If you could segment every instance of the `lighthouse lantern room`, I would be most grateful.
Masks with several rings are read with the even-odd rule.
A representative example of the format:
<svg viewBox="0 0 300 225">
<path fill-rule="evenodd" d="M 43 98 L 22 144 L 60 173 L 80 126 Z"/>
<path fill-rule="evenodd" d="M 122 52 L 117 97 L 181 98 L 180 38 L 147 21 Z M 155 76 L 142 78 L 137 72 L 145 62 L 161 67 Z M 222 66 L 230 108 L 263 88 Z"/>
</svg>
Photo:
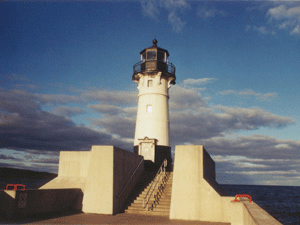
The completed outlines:
<svg viewBox="0 0 300 225">
<path fill-rule="evenodd" d="M 170 166 L 171 160 L 171 149 L 169 145 L 169 107 L 168 103 L 169 95 L 169 88 L 175 84 L 175 66 L 169 62 L 169 55 L 168 51 L 157 46 L 157 40 L 153 39 L 153 46 L 145 49 L 140 52 L 140 61 L 133 66 L 133 73 L 132 80 L 137 83 L 137 87 L 139 91 L 138 98 L 138 105 L 134 143 L 134 153 L 144 156 L 144 159 L 151 161 L 156 164 L 160 164 L 166 157 Z"/>
</svg>

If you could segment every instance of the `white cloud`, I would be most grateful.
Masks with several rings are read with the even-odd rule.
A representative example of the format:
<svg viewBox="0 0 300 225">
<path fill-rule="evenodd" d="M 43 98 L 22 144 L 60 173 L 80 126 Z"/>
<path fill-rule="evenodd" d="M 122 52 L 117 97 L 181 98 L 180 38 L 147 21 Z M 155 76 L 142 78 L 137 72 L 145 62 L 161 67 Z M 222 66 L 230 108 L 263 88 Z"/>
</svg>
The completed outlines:
<svg viewBox="0 0 300 225">
<path fill-rule="evenodd" d="M 93 100 L 103 104 L 112 104 L 121 106 L 128 105 L 136 104 L 137 102 L 137 92 L 122 91 L 104 90 L 90 90 L 86 91 L 83 91 L 80 95 L 81 98 L 86 101 L 93 101 Z"/>
<path fill-rule="evenodd" d="M 277 20 L 292 19 L 299 20 L 300 18 L 300 6 L 291 6 L 289 9 L 287 5 L 281 4 L 281 5 L 271 8 L 268 10 L 267 15 L 272 20 Z"/>
<path fill-rule="evenodd" d="M 267 35 L 269 34 L 274 35 L 277 33 L 273 30 L 270 29 L 272 28 L 267 28 L 267 27 L 262 25 L 258 27 L 259 26 L 251 25 L 247 25 L 246 30 L 247 31 L 251 31 L 249 30 L 255 31 L 263 35 Z"/>
<path fill-rule="evenodd" d="M 34 94 L 23 91 L 13 90 L 1 91 L 0 96 L 1 101 L 0 108 L 0 119 L 1 123 L 0 136 L 0 148 L 10 148 L 22 150 L 32 149 L 37 150 L 57 151 L 64 150 L 85 150 L 89 149 L 91 145 L 103 143 L 112 144 L 114 139 L 111 134 L 106 133 L 94 130 L 82 125 L 76 125 L 71 119 L 42 110 L 40 98 L 38 94 Z M 121 142 L 116 140 L 121 146 L 128 147 L 127 143 Z M 72 103 L 72 98 L 68 98 Z M 48 97 L 46 102 L 45 103 L 49 101 Z M 63 102 L 65 103 L 65 98 Z M 45 96 L 40 97 L 44 98 Z"/>
<path fill-rule="evenodd" d="M 168 16 L 168 20 L 172 26 L 173 31 L 177 32 L 177 33 L 181 32 L 185 24 L 186 23 L 182 21 L 178 16 L 175 11 L 171 12 L 170 12 Z"/>
<path fill-rule="evenodd" d="M 295 170 L 292 170 L 288 171 L 227 171 L 226 173 L 233 174 L 237 174 L 254 175 L 298 175 L 299 173 L 300 172 Z"/>
<path fill-rule="evenodd" d="M 110 115 L 112 116 L 105 116 L 104 118 L 100 119 L 94 119 L 93 121 L 93 125 L 98 126 L 102 129 L 104 129 L 104 131 L 113 135 L 117 135 L 119 138 L 123 138 L 130 139 L 133 141 L 134 134 L 135 124 L 136 119 L 132 117 L 118 116 Z M 133 147 L 133 143 L 131 143 L 132 145 Z"/>
<path fill-rule="evenodd" d="M 287 126 L 295 123 L 295 120 L 289 117 L 280 116 L 258 108 L 226 107 L 221 105 L 211 106 L 204 100 L 201 92 L 205 89 L 199 89 L 187 84 L 206 84 L 214 79 L 208 78 L 203 79 L 186 79 L 182 84 L 178 84 L 170 89 L 170 107 L 171 142 L 175 145 L 189 142 L 190 143 L 197 144 L 202 140 L 225 136 L 225 135 L 243 130 L 257 130 L 262 127 L 279 128 Z M 252 95 L 261 100 L 265 100 L 277 96 L 273 93 L 269 93 L 265 94 L 257 93 L 251 90 L 246 90 L 237 93 L 245 95 Z M 225 94 L 237 94 L 232 90 L 228 90 Z"/>
<path fill-rule="evenodd" d="M 248 96 L 252 96 L 256 97 L 257 100 L 264 101 L 272 99 L 277 97 L 277 94 L 275 93 L 262 93 L 256 92 L 251 89 L 244 89 L 246 90 L 241 90 L 239 91 L 235 90 L 231 90 L 221 91 L 220 94 L 223 95 L 231 95 Z"/>
<path fill-rule="evenodd" d="M 169 103 L 171 112 L 176 111 L 176 112 L 184 110 L 192 110 L 200 108 L 201 106 L 205 105 L 205 101 L 202 99 L 201 94 L 197 88 L 186 88 L 179 85 L 176 85 L 170 89 L 170 99 Z"/>
<path fill-rule="evenodd" d="M 251 25 L 247 26 L 247 31 L 251 30 L 256 31 L 260 33 L 265 35 L 270 34 L 275 35 L 278 31 L 282 31 L 286 30 L 290 35 L 300 35 L 299 25 L 300 27 L 300 5 L 299 1 L 295 1 L 287 2 L 279 1 L 281 2 L 273 2 L 269 4 L 264 4 L 263 3 L 264 7 L 258 9 L 264 12 L 267 20 L 264 25 L 257 26 L 255 25 Z"/>
<path fill-rule="evenodd" d="M 137 92 L 132 92 L 108 90 L 83 90 L 76 99 L 67 95 L 55 95 L 63 97 L 59 102 L 52 96 L 35 94 L 24 91 L 10 90 L 6 91 L 0 90 L 0 97 L 2 101 L 0 107 L 0 117 L 1 121 L 0 138 L 1 147 L 27 152 L 31 149 L 37 152 L 67 150 L 89 150 L 92 144 L 111 144 L 127 150 L 132 150 L 134 133 L 137 99 Z M 202 78 L 200 79 L 188 79 L 176 85 L 170 89 L 170 110 L 171 142 L 172 146 L 180 144 L 203 144 L 216 161 L 218 174 L 222 181 L 231 182 L 227 178 L 230 171 L 242 171 L 244 178 L 251 178 L 247 172 L 255 171 L 263 173 L 265 171 L 296 171 L 300 169 L 299 163 L 300 153 L 300 141 L 288 140 L 280 140 L 273 137 L 260 135 L 244 136 L 234 134 L 242 130 L 258 130 L 263 127 L 278 129 L 293 124 L 294 120 L 288 117 L 277 115 L 259 108 L 226 107 L 221 105 L 211 106 L 203 97 L 205 85 L 217 80 L 213 78 Z M 64 116 L 84 112 L 94 111 L 89 118 L 90 127 L 77 125 L 70 119 Z M 53 170 L 55 161 L 34 157 L 27 162 L 36 167 L 40 165 L 47 165 L 49 169 Z M 247 95 L 269 99 L 272 95 L 258 93 L 251 90 L 243 90 L 237 93 L 231 89 L 224 94 L 236 94 Z M 48 104 L 52 101 L 56 104 L 66 104 L 53 109 L 42 110 L 43 104 Z M 84 110 L 69 106 L 68 101 L 73 104 L 74 99 L 84 105 Z M 17 160 L 6 155 L 0 155 L 1 160 L 13 160 L 17 165 Z M 263 176 L 276 176 L 270 172 L 265 172 Z M 296 179 L 292 172 L 286 179 Z M 21 168 L 27 165 L 18 164 Z"/>
<path fill-rule="evenodd" d="M 159 9 L 158 10 L 159 5 L 157 0 L 156 1 L 154 0 L 142 0 L 141 3 L 143 13 L 151 18 L 156 20 L 158 19 Z"/>
<path fill-rule="evenodd" d="M 290 34 L 293 35 L 300 35 L 300 25 L 297 25 L 291 32 Z"/>
<path fill-rule="evenodd" d="M 227 13 L 226 12 L 222 10 L 218 10 L 214 5 L 210 4 L 206 4 L 199 6 L 197 12 L 197 16 L 200 17 L 204 19 L 210 19 L 219 16 L 223 17 L 227 15 Z"/>
<path fill-rule="evenodd" d="M 274 22 L 279 28 L 280 29 L 288 30 L 289 31 L 291 35 L 299 35 L 300 33 L 300 6 L 294 5 L 290 6 L 284 5 L 286 4 L 282 4 L 280 5 L 269 9 L 266 15 L 269 17 L 270 22 Z"/>
<path fill-rule="evenodd" d="M 137 107 L 122 107 L 113 105 L 103 104 L 98 104 L 94 105 L 88 105 L 88 108 L 90 108 L 99 113 L 104 114 L 106 115 L 104 116 L 115 116 L 115 115 L 127 117 L 132 117 L 136 115 L 136 113 Z"/>
<path fill-rule="evenodd" d="M 81 108 L 77 107 L 60 106 L 55 108 L 54 108 L 50 111 L 53 113 L 57 115 L 63 116 L 70 117 L 77 115 L 86 113 L 86 111 Z"/>
<path fill-rule="evenodd" d="M 166 10 L 168 15 L 168 21 L 171 25 L 172 26 L 172 30 L 178 33 L 181 32 L 185 24 L 185 22 L 181 19 L 180 14 L 186 10 L 190 8 L 190 7 L 189 3 L 185 0 L 142 0 L 141 3 L 143 14 L 157 21 L 160 19 L 161 10 Z"/>
<path fill-rule="evenodd" d="M 196 79 L 188 78 L 190 79 L 186 79 L 183 81 L 183 85 L 185 86 L 190 85 L 188 86 L 193 86 L 204 85 L 211 82 L 216 81 L 216 79 L 214 78 L 202 78 Z"/>
</svg>

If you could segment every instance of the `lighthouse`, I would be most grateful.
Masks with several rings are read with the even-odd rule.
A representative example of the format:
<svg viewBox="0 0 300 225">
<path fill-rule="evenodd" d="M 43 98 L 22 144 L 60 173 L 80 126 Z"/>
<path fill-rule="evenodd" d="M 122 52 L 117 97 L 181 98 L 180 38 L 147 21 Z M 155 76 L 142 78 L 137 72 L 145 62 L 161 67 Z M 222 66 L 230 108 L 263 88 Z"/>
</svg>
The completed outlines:
<svg viewBox="0 0 300 225">
<path fill-rule="evenodd" d="M 140 61 L 133 66 L 133 73 L 132 80 L 137 83 L 138 93 L 138 104 L 134 142 L 134 153 L 141 155 L 147 160 L 151 161 L 156 164 L 160 164 L 165 158 L 170 166 L 171 161 L 171 148 L 169 142 L 169 107 L 168 103 L 169 97 L 169 89 L 171 85 L 175 85 L 175 66 L 169 62 L 169 52 L 166 50 L 157 46 L 157 41 L 155 38 L 151 47 L 146 48 L 140 52 Z"/>
</svg>

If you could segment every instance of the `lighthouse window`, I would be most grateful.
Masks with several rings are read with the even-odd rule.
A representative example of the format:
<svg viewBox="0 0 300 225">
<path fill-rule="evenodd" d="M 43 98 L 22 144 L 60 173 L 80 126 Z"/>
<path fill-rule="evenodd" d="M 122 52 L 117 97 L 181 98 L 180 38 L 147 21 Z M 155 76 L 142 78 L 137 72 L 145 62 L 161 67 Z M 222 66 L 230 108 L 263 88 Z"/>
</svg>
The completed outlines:
<svg viewBox="0 0 300 225">
<path fill-rule="evenodd" d="M 153 80 L 148 80 L 148 85 L 146 86 L 151 87 L 153 86 Z"/>
<path fill-rule="evenodd" d="M 146 107 L 147 112 L 150 112 L 148 113 L 152 112 L 152 105 L 147 105 L 147 109 Z"/>
<path fill-rule="evenodd" d="M 144 62 L 146 61 L 146 53 L 143 53 L 141 56 L 141 61 Z"/>
<path fill-rule="evenodd" d="M 156 58 L 156 51 L 148 51 L 147 54 L 147 60 L 155 60 Z"/>
<path fill-rule="evenodd" d="M 157 60 L 163 62 L 165 62 L 165 56 L 164 52 L 160 52 L 160 51 L 156 54 L 159 54 L 157 56 Z"/>
</svg>

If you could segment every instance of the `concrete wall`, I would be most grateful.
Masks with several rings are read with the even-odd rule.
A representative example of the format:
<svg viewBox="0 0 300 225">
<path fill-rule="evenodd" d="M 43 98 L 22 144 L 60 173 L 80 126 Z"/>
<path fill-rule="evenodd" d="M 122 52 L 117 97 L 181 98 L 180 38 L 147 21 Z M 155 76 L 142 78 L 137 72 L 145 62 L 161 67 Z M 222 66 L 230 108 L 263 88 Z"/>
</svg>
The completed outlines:
<svg viewBox="0 0 300 225">
<path fill-rule="evenodd" d="M 39 189 L 47 189 L 68 188 L 80 188 L 84 192 L 86 180 L 88 173 L 89 164 L 91 155 L 90 151 L 61 151 L 60 154 L 59 162 L 58 177 L 49 182 L 41 187 Z"/>
<path fill-rule="evenodd" d="M 1 217 L 5 217 L 10 218 L 13 216 L 16 206 L 15 198 L 16 196 L 16 191 L 10 190 L 0 190 L 0 213 Z"/>
<path fill-rule="evenodd" d="M 59 170 L 58 177 L 43 186 L 39 189 L 75 188 L 80 188 L 84 194 L 82 209 L 82 211 L 88 213 L 111 214 L 115 214 L 119 212 L 126 199 L 142 173 L 144 168 L 143 157 L 121 149 L 111 146 L 92 146 L 91 151 L 85 152 L 76 151 L 60 153 Z M 131 177 L 139 163 L 141 163 L 140 167 L 132 178 Z"/>
<path fill-rule="evenodd" d="M 65 211 L 70 210 L 74 210 L 78 211 L 81 210 L 81 207 L 83 195 L 82 191 L 79 189 L 52 189 L 50 190 L 30 190 L 20 191 L 22 190 L 14 191 L 0 191 L 0 213 L 7 218 L 12 218 L 28 216 L 36 214 L 48 213 Z"/>
<path fill-rule="evenodd" d="M 256 224 L 259 225 L 281 225 L 281 223 L 274 218 L 254 202 L 250 203 L 248 201 L 244 201 L 243 203 L 242 201 L 243 207 L 243 224 L 246 225 Z"/>
<path fill-rule="evenodd" d="M 59 165 L 58 176 L 77 177 L 87 177 L 90 159 L 91 156 L 90 151 L 61 151 L 60 154 Z"/>
<path fill-rule="evenodd" d="M 254 202 L 249 203 L 248 199 L 246 200 L 242 200 L 239 202 L 231 202 L 231 225 L 282 225 L 281 223 L 274 218 Z"/>
<path fill-rule="evenodd" d="M 113 184 L 114 195 L 113 193 L 114 198 L 113 203 L 114 201 L 113 214 L 118 213 L 127 198 L 131 192 L 143 171 L 144 167 L 143 157 L 142 156 L 138 156 L 127 151 L 122 150 L 114 147 L 114 186 Z M 131 177 L 137 167 L 142 160 L 142 164 L 133 177 Z M 128 180 L 130 182 L 127 184 Z"/>
<path fill-rule="evenodd" d="M 227 222 L 232 224 L 230 225 L 275 225 L 281 224 L 256 204 L 254 202 L 250 203 L 248 201 L 234 202 L 234 197 L 225 197 L 221 196 L 220 188 L 218 184 L 215 180 L 215 164 L 203 146 L 187 146 L 176 146 L 175 151 L 175 157 L 172 192 L 170 215 L 170 219 L 188 220 L 218 222 Z"/>
<path fill-rule="evenodd" d="M 88 175 L 86 181 L 83 203 L 83 212 L 89 213 L 110 214 L 114 214 L 118 213 L 132 189 L 143 171 L 143 163 L 139 168 L 124 190 L 124 192 L 122 192 L 129 179 L 138 165 L 143 159 L 143 157 L 134 154 L 130 152 L 119 149 L 113 146 L 92 146 L 91 155 L 91 159 L 89 163 Z"/>
<path fill-rule="evenodd" d="M 170 214 L 170 219 L 193 220 L 219 222 L 230 222 L 230 201 L 234 199 L 231 197 L 222 198 L 217 191 L 219 187 L 215 180 L 215 172 L 214 163 L 209 155 L 201 145 L 194 145 L 192 146 L 176 146 L 175 151 L 175 156 L 173 182 Z M 214 188 L 209 184 L 211 183 L 215 186 Z M 207 167 L 203 167 L 204 163 Z M 205 171 L 205 177 L 203 176 Z"/>
<path fill-rule="evenodd" d="M 91 155 L 91 159 L 92 159 L 89 163 L 89 168 L 88 172 L 89 176 L 87 177 L 84 196 L 83 203 L 83 212 L 94 213 L 113 214 L 113 146 L 92 146 Z"/>
</svg>

